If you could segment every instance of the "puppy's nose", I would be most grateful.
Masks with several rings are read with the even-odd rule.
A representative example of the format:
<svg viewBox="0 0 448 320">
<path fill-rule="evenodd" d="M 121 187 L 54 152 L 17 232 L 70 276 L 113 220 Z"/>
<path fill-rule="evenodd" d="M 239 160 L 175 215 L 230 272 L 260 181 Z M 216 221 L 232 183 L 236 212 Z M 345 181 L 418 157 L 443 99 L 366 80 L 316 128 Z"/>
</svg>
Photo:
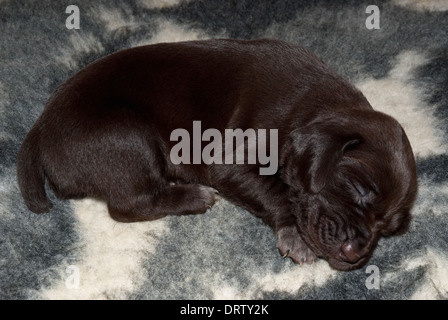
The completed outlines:
<svg viewBox="0 0 448 320">
<path fill-rule="evenodd" d="M 356 262 L 361 258 L 361 254 L 359 249 L 357 245 L 352 241 L 348 241 L 343 244 L 339 253 L 339 257 L 344 261 L 351 263 L 355 263 Z"/>
</svg>

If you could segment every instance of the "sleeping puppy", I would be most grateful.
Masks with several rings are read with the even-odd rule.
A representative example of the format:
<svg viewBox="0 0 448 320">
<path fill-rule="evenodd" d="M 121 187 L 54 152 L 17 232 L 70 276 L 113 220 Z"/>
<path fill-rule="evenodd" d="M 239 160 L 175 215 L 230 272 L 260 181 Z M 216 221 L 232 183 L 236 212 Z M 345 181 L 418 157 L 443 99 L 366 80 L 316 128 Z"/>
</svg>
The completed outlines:
<svg viewBox="0 0 448 320">
<path fill-rule="evenodd" d="M 408 139 L 396 120 L 373 109 L 359 91 L 329 68 L 308 49 L 276 40 L 210 40 L 204 41 L 156 44 L 124 50 L 105 57 L 87 66 L 55 90 L 41 115 L 25 139 L 18 154 L 18 182 L 27 207 L 35 213 L 47 212 L 51 207 L 44 188 L 45 180 L 59 198 L 93 197 L 104 200 L 113 219 L 124 222 L 156 220 L 165 216 L 202 213 L 215 203 L 216 193 L 258 216 L 276 232 L 281 255 L 290 257 L 297 263 L 311 263 L 321 256 L 338 270 L 351 270 L 363 266 L 369 259 L 380 237 L 402 234 L 407 230 L 411 217 L 409 212 L 417 192 L 416 165 Z M 259 143 L 264 136 L 265 154 L 271 154 L 275 170 L 262 174 L 260 157 L 254 161 L 219 161 L 218 147 L 209 153 L 215 161 L 196 160 L 213 136 L 217 140 L 212 149 L 221 145 L 216 133 L 226 134 L 229 129 L 255 132 Z M 180 135 L 172 135 L 176 131 L 198 138 L 193 124 L 199 124 L 202 131 L 215 134 L 192 143 L 193 147 L 179 148 Z M 248 154 L 253 151 L 246 135 L 243 150 Z M 180 157 L 172 157 L 175 147 Z M 272 133 L 267 137 L 262 130 Z"/>
</svg>

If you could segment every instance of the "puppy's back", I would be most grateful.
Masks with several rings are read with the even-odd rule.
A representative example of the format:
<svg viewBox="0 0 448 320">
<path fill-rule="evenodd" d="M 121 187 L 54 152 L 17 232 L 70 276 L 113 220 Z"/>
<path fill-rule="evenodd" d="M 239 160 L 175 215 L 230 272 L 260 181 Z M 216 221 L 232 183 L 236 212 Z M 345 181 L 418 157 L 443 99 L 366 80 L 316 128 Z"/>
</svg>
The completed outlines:
<svg viewBox="0 0 448 320">
<path fill-rule="evenodd" d="M 279 41 L 267 40 L 242 41 L 236 40 L 212 40 L 204 41 L 158 44 L 128 49 L 112 54 L 90 64 L 64 83 L 53 93 L 40 117 L 24 141 L 18 156 L 18 175 L 20 188 L 28 206 L 34 212 L 49 211 L 49 202 L 44 189 L 45 177 L 58 195 L 64 197 L 81 197 L 87 195 L 104 196 L 104 192 L 117 193 L 131 187 L 134 179 L 141 178 L 140 184 L 145 185 L 144 174 L 139 174 L 143 170 L 147 174 L 165 170 L 163 161 L 155 159 L 165 157 L 159 152 L 165 147 L 170 147 L 169 135 L 175 128 L 185 128 L 191 131 L 192 120 L 202 120 L 202 130 L 213 127 L 221 131 L 225 128 L 253 126 L 252 121 L 258 121 L 260 126 L 271 127 L 257 118 L 255 114 L 263 114 L 263 107 L 276 116 L 262 120 L 275 122 L 287 114 L 287 108 L 293 107 L 293 99 L 286 99 L 284 94 L 297 94 L 291 89 L 309 86 L 315 72 L 324 72 L 325 67 L 315 55 L 303 48 Z M 277 104 L 285 100 L 292 101 L 290 106 Z M 116 185 L 115 181 L 129 181 L 129 184 Z"/>
</svg>

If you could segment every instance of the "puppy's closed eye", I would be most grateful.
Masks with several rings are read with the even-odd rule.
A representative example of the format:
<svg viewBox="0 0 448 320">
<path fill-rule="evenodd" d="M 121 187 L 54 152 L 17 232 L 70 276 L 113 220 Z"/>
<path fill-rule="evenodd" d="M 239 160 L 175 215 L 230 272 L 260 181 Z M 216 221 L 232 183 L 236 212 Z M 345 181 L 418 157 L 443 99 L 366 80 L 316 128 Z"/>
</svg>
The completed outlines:
<svg viewBox="0 0 448 320">
<path fill-rule="evenodd" d="M 372 204 L 374 200 L 375 195 L 373 191 L 372 190 L 368 188 L 363 186 L 362 184 L 358 182 L 353 182 L 353 187 L 355 191 L 355 196 L 356 204 L 362 207 L 363 208 L 368 209 Z"/>
</svg>

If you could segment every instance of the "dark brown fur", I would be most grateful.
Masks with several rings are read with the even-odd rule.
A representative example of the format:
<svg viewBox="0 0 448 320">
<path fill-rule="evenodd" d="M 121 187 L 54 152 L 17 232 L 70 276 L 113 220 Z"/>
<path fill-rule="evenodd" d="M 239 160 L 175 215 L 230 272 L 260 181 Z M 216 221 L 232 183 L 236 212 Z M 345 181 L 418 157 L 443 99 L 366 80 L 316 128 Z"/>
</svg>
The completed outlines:
<svg viewBox="0 0 448 320">
<path fill-rule="evenodd" d="M 204 41 L 151 45 L 121 51 L 94 62 L 68 80 L 54 92 L 41 115 L 23 143 L 18 158 L 18 180 L 23 197 L 30 210 L 39 213 L 49 211 L 50 204 L 43 188 L 46 180 L 59 198 L 97 197 L 106 201 L 112 218 L 126 222 L 153 220 L 166 216 L 203 212 L 216 201 L 215 188 L 225 198 L 245 208 L 271 226 L 278 236 L 278 247 L 282 255 L 289 255 L 296 263 L 313 262 L 318 256 L 327 259 L 334 268 L 344 270 L 359 268 L 367 262 L 379 238 L 405 232 L 410 220 L 409 212 L 417 191 L 415 160 L 407 137 L 398 122 L 383 113 L 374 111 L 360 92 L 330 69 L 312 53 L 304 48 L 273 40 L 240 41 L 236 40 L 212 40 Z M 227 128 L 279 129 L 279 171 L 273 176 L 260 176 L 258 164 L 211 164 L 173 165 L 168 155 L 175 142 L 170 141 L 170 133 L 176 128 L 184 128 L 191 132 L 194 119 L 202 121 L 202 129 L 215 128 L 222 132 Z"/>
</svg>

